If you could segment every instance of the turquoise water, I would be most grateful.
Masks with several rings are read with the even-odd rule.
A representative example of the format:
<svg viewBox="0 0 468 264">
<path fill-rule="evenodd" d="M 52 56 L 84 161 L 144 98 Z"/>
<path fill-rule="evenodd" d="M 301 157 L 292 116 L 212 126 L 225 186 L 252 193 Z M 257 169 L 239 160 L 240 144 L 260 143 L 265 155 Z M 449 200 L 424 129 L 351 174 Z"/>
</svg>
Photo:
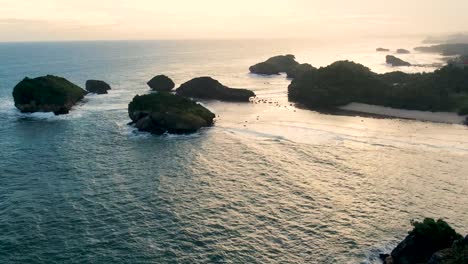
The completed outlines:
<svg viewBox="0 0 468 264">
<path fill-rule="evenodd" d="M 410 219 L 425 217 L 443 217 L 461 233 L 468 234 L 468 127 L 404 120 L 325 115 L 291 106 L 287 101 L 287 81 L 284 76 L 262 77 L 247 74 L 248 66 L 275 54 L 296 53 L 299 60 L 319 66 L 326 65 L 338 59 L 349 58 L 363 63 L 380 72 L 391 70 L 383 62 L 382 55 L 374 52 L 376 46 L 392 46 L 379 43 L 344 43 L 264 41 L 147 41 L 140 42 L 3 43 L 0 48 L 0 263 L 377 263 L 378 253 L 391 249 L 408 232 Z M 201 102 L 219 115 L 215 126 L 193 135 L 157 137 L 135 131 L 128 125 L 127 105 L 135 94 L 148 93 L 146 81 L 160 73 L 169 75 L 178 85 L 194 77 L 208 75 L 231 87 L 244 87 L 254 90 L 259 97 L 281 104 L 242 104 L 207 101 Z M 58 117 L 48 114 L 21 114 L 14 108 L 11 96 L 13 86 L 25 76 L 34 77 L 45 74 L 60 75 L 82 86 L 87 79 L 104 79 L 113 86 L 111 93 L 103 96 L 90 95 L 68 115 Z M 434 55 L 412 54 L 406 59 L 423 62 L 437 60 Z M 395 41 L 395 48 L 410 44 L 401 40 Z"/>
</svg>

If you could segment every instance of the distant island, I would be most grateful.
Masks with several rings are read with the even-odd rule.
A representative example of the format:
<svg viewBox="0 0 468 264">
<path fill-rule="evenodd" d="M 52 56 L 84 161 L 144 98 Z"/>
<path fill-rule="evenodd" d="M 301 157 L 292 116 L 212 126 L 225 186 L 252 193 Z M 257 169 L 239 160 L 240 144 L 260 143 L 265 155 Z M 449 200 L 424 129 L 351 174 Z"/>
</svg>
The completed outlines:
<svg viewBox="0 0 468 264">
<path fill-rule="evenodd" d="M 441 54 L 445 56 L 464 55 L 468 55 L 468 43 L 453 43 L 455 44 L 449 43 L 451 44 L 441 44 L 429 46 L 426 46 L 416 47 L 415 50 L 420 52 L 431 53 L 437 53 Z"/>
<path fill-rule="evenodd" d="M 391 55 L 387 55 L 386 58 L 386 63 L 394 67 L 411 66 L 411 64 L 410 63 L 403 60 L 395 56 Z"/>
</svg>

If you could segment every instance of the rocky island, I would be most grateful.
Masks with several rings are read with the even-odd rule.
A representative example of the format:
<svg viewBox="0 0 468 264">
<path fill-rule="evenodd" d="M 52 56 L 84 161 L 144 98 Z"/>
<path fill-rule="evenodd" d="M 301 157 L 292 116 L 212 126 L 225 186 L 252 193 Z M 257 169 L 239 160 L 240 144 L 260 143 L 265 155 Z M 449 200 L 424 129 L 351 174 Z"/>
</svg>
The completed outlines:
<svg viewBox="0 0 468 264">
<path fill-rule="evenodd" d="M 399 58 L 392 55 L 387 55 L 386 58 L 386 63 L 389 64 L 394 67 L 411 66 L 411 64 L 410 63 L 403 60 Z"/>
<path fill-rule="evenodd" d="M 13 95 L 15 106 L 22 112 L 28 113 L 39 112 L 52 112 L 57 115 L 69 113 L 70 109 L 88 93 L 78 86 L 72 83 L 64 78 L 51 75 L 44 76 L 32 79 L 27 77 L 17 84 L 14 88 Z"/>
<path fill-rule="evenodd" d="M 383 74 L 375 73 L 365 66 L 349 61 L 338 61 L 326 67 L 304 73 L 302 76 L 293 80 L 288 89 L 288 94 L 290 101 L 299 103 L 307 107 L 316 109 L 327 108 L 333 108 L 354 102 L 384 106 L 400 109 L 428 111 L 434 112 L 438 111 L 457 112 L 461 115 L 468 113 L 468 68 L 464 68 L 448 65 L 432 73 L 425 73 L 409 74 L 401 72 L 394 72 Z"/>
<path fill-rule="evenodd" d="M 103 81 L 99 80 L 88 80 L 86 83 L 86 90 L 91 93 L 100 94 L 107 94 L 109 89 L 110 91 L 111 89 L 110 85 Z"/>
<path fill-rule="evenodd" d="M 168 92 L 172 90 L 175 86 L 175 84 L 170 78 L 165 75 L 159 75 L 154 77 L 149 81 L 147 82 L 148 86 L 154 91 L 164 91 Z"/>
<path fill-rule="evenodd" d="M 213 125 L 215 115 L 210 111 L 201 105 L 191 99 L 165 92 L 160 92 L 151 94 L 139 96 L 135 96 L 128 107 L 129 116 L 132 121 L 131 124 L 135 126 L 139 131 L 143 131 L 158 135 L 166 133 L 179 134 L 184 134 L 193 133 L 203 127 L 207 127 Z"/>
<path fill-rule="evenodd" d="M 294 55 L 288 54 L 290 55 L 282 55 L 273 57 L 263 62 L 254 65 L 249 68 L 250 72 L 255 74 L 268 75 L 276 75 L 282 72 L 288 72 L 292 71 L 295 66 L 300 65 L 295 59 Z"/>
<path fill-rule="evenodd" d="M 397 52 L 399 54 L 410 54 L 410 51 L 405 49 L 397 49 L 396 53 Z"/>
<path fill-rule="evenodd" d="M 390 50 L 391 49 L 383 48 L 377 48 L 376 51 L 379 52 L 389 52 Z"/>
<path fill-rule="evenodd" d="M 200 78 L 195 78 L 181 85 L 176 91 L 177 95 L 188 97 L 203 99 L 211 99 L 224 101 L 241 102 L 249 102 L 251 97 L 255 97 L 255 92 L 245 89 L 240 89 L 230 88 L 222 84 L 218 81 L 210 77 L 198 77 Z"/>
<path fill-rule="evenodd" d="M 428 264 L 464 264 L 468 263 L 468 235 L 464 238 L 459 234 L 443 220 L 436 220 L 427 218 L 420 222 L 412 222 L 413 230 L 409 232 L 408 236 L 389 254 L 380 254 L 384 264 L 411 264 L 415 263 Z"/>
</svg>

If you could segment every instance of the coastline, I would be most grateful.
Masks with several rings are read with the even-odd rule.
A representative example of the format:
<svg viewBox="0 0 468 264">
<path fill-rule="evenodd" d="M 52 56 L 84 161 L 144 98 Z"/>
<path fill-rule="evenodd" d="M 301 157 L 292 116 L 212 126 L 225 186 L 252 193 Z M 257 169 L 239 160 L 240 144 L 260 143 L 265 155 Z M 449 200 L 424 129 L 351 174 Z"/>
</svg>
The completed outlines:
<svg viewBox="0 0 468 264">
<path fill-rule="evenodd" d="M 398 109 L 387 107 L 382 106 L 365 104 L 361 103 L 351 103 L 344 106 L 339 107 L 338 109 L 348 113 L 346 114 L 362 114 L 366 116 L 378 118 L 395 118 L 424 121 L 440 123 L 453 124 L 459 124 L 463 125 L 467 117 L 468 116 L 461 116 L 454 112 L 434 112 L 414 110 L 410 110 Z"/>
</svg>

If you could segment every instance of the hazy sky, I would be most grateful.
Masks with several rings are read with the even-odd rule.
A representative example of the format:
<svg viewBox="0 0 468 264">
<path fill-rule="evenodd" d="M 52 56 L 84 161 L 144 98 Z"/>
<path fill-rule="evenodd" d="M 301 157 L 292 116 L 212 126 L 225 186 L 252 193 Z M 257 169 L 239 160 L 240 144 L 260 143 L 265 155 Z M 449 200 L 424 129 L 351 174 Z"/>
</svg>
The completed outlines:
<svg viewBox="0 0 468 264">
<path fill-rule="evenodd" d="M 297 38 L 338 37 L 376 35 L 416 35 L 447 32 L 452 33 L 468 31 L 468 0 L 307 0 L 0 0 L 0 41 L 47 40 L 137 39 L 182 39 L 205 38 L 284 38 L 293 37 Z"/>
</svg>

